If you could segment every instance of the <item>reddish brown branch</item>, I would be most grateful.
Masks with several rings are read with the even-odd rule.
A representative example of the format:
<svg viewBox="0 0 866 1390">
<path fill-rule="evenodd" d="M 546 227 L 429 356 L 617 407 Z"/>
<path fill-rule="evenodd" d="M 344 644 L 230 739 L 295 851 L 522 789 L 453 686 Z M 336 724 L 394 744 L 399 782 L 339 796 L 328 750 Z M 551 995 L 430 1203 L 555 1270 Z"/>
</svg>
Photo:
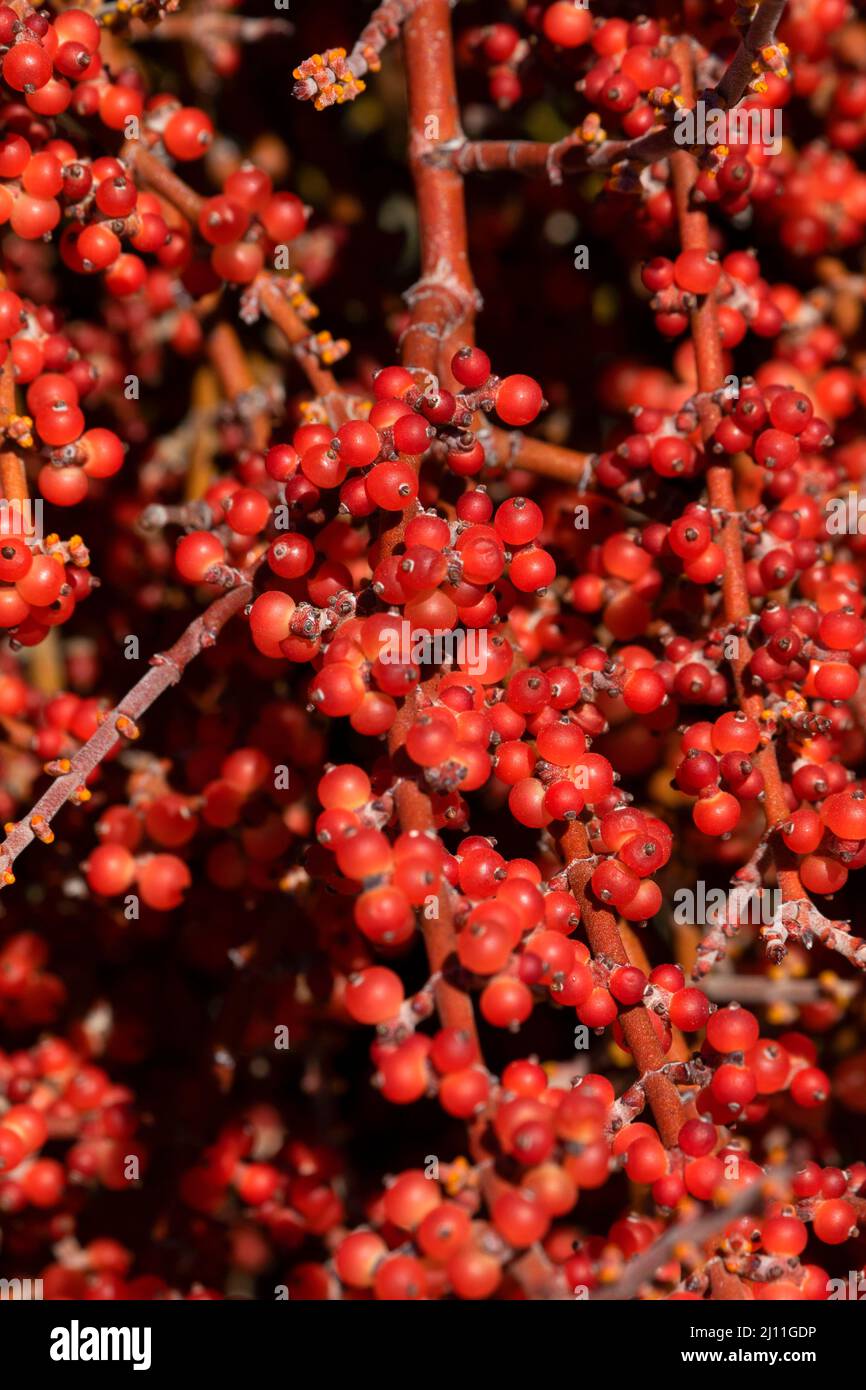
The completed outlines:
<svg viewBox="0 0 866 1390">
<path fill-rule="evenodd" d="M 421 277 L 406 295 L 410 310 L 410 324 L 402 340 L 402 359 L 406 367 L 425 371 L 453 386 L 447 366 L 456 347 L 474 340 L 474 316 L 479 303 L 469 264 L 463 179 L 459 173 L 429 163 L 430 131 L 437 142 L 462 138 L 455 80 L 449 0 L 422 0 L 405 27 L 404 42 L 409 112 L 409 160 L 417 198 L 421 251 Z M 388 557 L 401 542 L 407 525 L 416 511 L 415 503 L 380 538 L 381 555 Z M 408 461 L 417 468 L 419 460 L 411 456 Z"/>
<path fill-rule="evenodd" d="M 679 148 L 670 158 L 672 178 L 682 250 L 709 249 L 709 227 L 706 214 L 692 206 L 691 195 L 698 173 L 696 159 L 687 151 Z M 715 299 L 711 293 L 693 310 L 691 318 L 699 393 L 712 393 L 722 387 L 724 377 L 720 335 L 717 322 Z M 672 57 L 680 71 L 680 88 L 687 105 L 694 105 L 695 95 L 691 47 L 688 39 L 681 39 L 673 46 Z M 705 405 L 701 415 L 705 435 L 709 434 L 718 420 L 718 407 Z"/>
<path fill-rule="evenodd" d="M 24 463 L 21 456 L 16 450 L 8 449 L 0 453 L 0 495 L 8 501 L 23 502 L 29 497 L 29 492 Z M 15 381 L 11 349 L 7 354 L 0 375 L 0 421 L 7 422 L 13 418 L 16 412 Z M 1 279 L 5 284 L 5 275 Z"/>
<path fill-rule="evenodd" d="M 283 18 L 252 17 L 220 12 L 211 13 L 198 9 L 193 14 L 172 15 L 162 19 L 158 25 L 148 30 L 146 37 L 147 41 L 189 42 L 205 46 L 218 40 L 242 43 L 254 43 L 274 37 L 287 36 L 293 32 L 293 25 Z"/>
<path fill-rule="evenodd" d="M 731 465 L 714 465 L 707 469 L 707 486 L 710 505 L 726 518 L 720 540 L 725 557 L 723 600 L 726 620 L 733 624 L 751 616 L 752 608 L 746 577 L 741 530 Z M 691 322 L 699 392 L 706 397 L 723 387 L 724 373 L 714 296 L 710 293 L 692 313 Z M 680 149 L 671 159 L 675 200 L 683 249 L 709 249 L 709 224 L 705 213 L 691 205 L 691 193 L 697 174 L 696 159 L 688 152 Z M 764 779 L 764 807 L 768 829 L 774 829 L 788 819 L 788 807 L 774 745 L 769 741 L 755 759 Z M 805 897 L 796 868 L 796 858 L 782 845 L 774 845 L 774 855 L 783 901 L 796 901 Z M 746 695 L 742 677 L 751 655 L 747 640 L 741 636 L 732 669 L 740 707 L 753 718 L 759 719 L 764 705 L 760 695 Z M 674 45 L 673 56 L 680 69 L 682 93 L 690 105 L 694 100 L 694 78 L 689 40 L 680 40 Z M 718 408 L 712 405 L 701 417 L 705 439 L 712 433 L 718 418 Z"/>
<path fill-rule="evenodd" d="M 583 140 L 579 131 L 556 143 L 528 141 L 456 141 L 434 149 L 429 158 L 463 173 L 509 171 L 531 174 L 546 173 L 552 182 L 560 182 L 563 174 L 584 172 L 587 168 L 607 168 L 620 162 L 648 165 L 674 154 L 680 150 L 675 137 L 675 127 L 672 120 L 630 140 Z M 775 44 L 776 30 L 788 0 L 762 0 L 719 84 L 703 96 L 709 105 L 729 109 L 742 101 L 756 75 L 753 66 L 762 50 Z M 695 104 L 695 92 L 691 82 L 688 91 L 680 88 L 687 107 Z"/>
<path fill-rule="evenodd" d="M 276 277 L 263 276 L 257 285 L 259 302 L 267 315 L 280 329 L 293 349 L 294 354 L 316 394 L 323 397 L 340 395 L 340 388 L 332 373 L 320 364 L 317 358 L 306 346 L 310 337 L 310 330 L 305 322 L 281 292 L 279 281 Z"/>
<path fill-rule="evenodd" d="M 620 1011 L 619 1020 L 645 1087 L 646 1093 L 664 1143 L 668 1148 L 675 1145 L 682 1125 L 688 1114 L 673 1083 L 659 1071 L 666 1060 L 649 1014 L 642 1003 Z M 588 892 L 588 885 L 593 869 L 585 826 L 577 820 L 566 830 L 561 842 L 568 866 L 568 876 L 571 889 L 581 908 L 581 916 L 593 954 L 607 959 L 619 965 L 629 965 L 629 959 L 615 919 L 611 913 L 595 906 Z"/>
<path fill-rule="evenodd" d="M 254 390 L 256 385 L 247 355 L 233 326 L 227 322 L 215 325 L 208 337 L 208 352 L 222 387 L 231 402 L 235 403 Z M 266 448 L 270 432 L 270 426 L 267 414 L 264 410 L 257 410 L 249 421 L 249 438 L 254 449 Z"/>
<path fill-rule="evenodd" d="M 446 885 L 444 883 L 439 895 L 437 918 L 423 920 L 423 933 L 431 973 L 441 972 L 446 962 L 455 958 L 456 936 Z M 394 795 L 402 831 L 433 831 L 434 821 L 430 799 L 414 779 L 401 778 Z M 472 1003 L 468 994 L 457 988 L 447 978 L 441 977 L 435 988 L 437 1006 L 442 1026 L 465 1030 L 478 1042 Z M 406 698 L 390 731 L 388 743 L 390 756 L 396 758 L 404 744 L 416 712 L 416 698 L 414 693 Z"/>
<path fill-rule="evenodd" d="M 449 341 L 458 330 L 462 341 L 469 341 L 478 300 L 469 265 L 463 182 L 459 172 L 431 165 L 426 158 L 435 142 L 447 142 L 462 138 L 457 99 L 451 29 L 451 10 L 447 0 L 422 0 L 404 28 L 404 43 L 409 112 L 409 162 L 416 188 L 421 246 L 421 277 L 407 296 L 411 311 L 411 325 L 403 340 L 403 361 L 408 366 L 418 366 L 441 375 Z"/>
<path fill-rule="evenodd" d="M 741 100 L 754 76 L 753 64 L 763 48 L 776 44 L 776 31 L 786 7 L 787 0 L 762 0 L 750 24 L 744 33 L 738 48 L 715 91 L 723 104 L 730 108 Z"/>
<path fill-rule="evenodd" d="M 434 166 L 451 168 L 462 175 L 475 172 L 484 173 L 507 171 L 530 175 L 546 173 L 552 183 L 561 183 L 564 174 L 575 174 L 586 170 L 594 144 L 589 138 L 584 139 L 579 129 L 558 142 L 511 140 L 485 140 L 475 141 L 459 138 L 451 142 L 434 145 L 425 158 Z"/>
<path fill-rule="evenodd" d="M 29 495 L 25 469 L 23 461 L 19 454 L 11 451 L 0 452 L 0 492 L 5 500 L 21 502 L 25 501 Z"/>
<path fill-rule="evenodd" d="M 497 463 L 519 468 L 535 474 L 568 483 L 575 487 L 591 478 L 594 456 L 551 444 L 524 434 L 518 430 L 504 430 L 497 427 L 490 427 L 484 434 L 490 446 L 490 453 Z"/>
<path fill-rule="evenodd" d="M 204 200 L 164 163 L 139 142 L 129 141 L 126 153 L 127 161 L 152 189 L 178 210 L 196 227 Z"/>
<path fill-rule="evenodd" d="M 464 140 L 453 145 L 440 144 L 434 147 L 426 157 L 431 164 L 438 167 L 448 167 L 464 175 L 473 172 L 485 172 L 506 171 L 533 174 L 548 170 L 554 145 L 543 141 L 501 140 L 476 141 Z"/>
</svg>

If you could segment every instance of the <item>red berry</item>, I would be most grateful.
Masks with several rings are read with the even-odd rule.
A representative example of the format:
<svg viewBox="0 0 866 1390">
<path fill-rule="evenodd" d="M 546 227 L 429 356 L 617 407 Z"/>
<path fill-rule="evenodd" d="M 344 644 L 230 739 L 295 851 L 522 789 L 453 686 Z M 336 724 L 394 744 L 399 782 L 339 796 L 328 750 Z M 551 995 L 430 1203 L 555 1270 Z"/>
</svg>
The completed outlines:
<svg viewBox="0 0 866 1390">
<path fill-rule="evenodd" d="M 689 250 L 681 253 L 674 263 L 674 275 L 679 288 L 700 296 L 708 294 L 717 286 L 721 273 L 721 267 L 717 256 L 700 250 Z"/>
<path fill-rule="evenodd" d="M 574 48 L 586 43 L 592 33 L 593 25 L 592 15 L 587 8 L 578 7 L 568 0 L 556 0 L 544 11 L 543 24 L 543 32 L 551 42 L 565 48 Z"/>
<path fill-rule="evenodd" d="M 516 426 L 525 426 L 534 420 L 544 404 L 541 388 L 533 378 L 522 375 L 514 375 L 504 379 L 497 389 L 495 397 L 495 406 L 497 413 L 506 424 Z"/>
</svg>

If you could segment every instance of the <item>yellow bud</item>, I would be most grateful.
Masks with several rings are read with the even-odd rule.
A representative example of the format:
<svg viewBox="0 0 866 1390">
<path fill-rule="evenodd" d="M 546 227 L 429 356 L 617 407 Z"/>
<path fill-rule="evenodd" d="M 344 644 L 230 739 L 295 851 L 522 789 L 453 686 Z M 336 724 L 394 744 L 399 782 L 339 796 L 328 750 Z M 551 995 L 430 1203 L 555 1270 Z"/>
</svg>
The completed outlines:
<svg viewBox="0 0 866 1390">
<path fill-rule="evenodd" d="M 782 1001 L 778 1001 L 769 1005 L 767 1009 L 767 1018 L 769 1022 L 776 1026 L 783 1026 L 792 1022 L 797 1016 L 797 1012 L 789 1003 Z"/>
</svg>

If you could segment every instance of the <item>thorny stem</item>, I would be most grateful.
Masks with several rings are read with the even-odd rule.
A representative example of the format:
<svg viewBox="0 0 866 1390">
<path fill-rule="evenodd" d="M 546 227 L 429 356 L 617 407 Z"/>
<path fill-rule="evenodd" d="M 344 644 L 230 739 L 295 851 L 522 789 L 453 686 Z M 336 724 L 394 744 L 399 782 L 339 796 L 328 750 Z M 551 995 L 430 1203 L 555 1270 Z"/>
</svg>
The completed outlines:
<svg viewBox="0 0 866 1390">
<path fill-rule="evenodd" d="M 688 150 L 678 149 L 671 156 L 670 160 L 681 246 L 682 251 L 697 249 L 709 250 L 709 223 L 703 210 L 693 208 L 691 198 L 698 171 L 696 160 Z M 692 336 L 696 358 L 698 391 L 710 394 L 722 388 L 724 379 L 720 337 L 717 324 L 715 298 L 711 293 L 692 313 Z M 694 105 L 695 96 L 693 63 L 690 42 L 684 38 L 674 45 L 671 57 L 679 68 L 681 93 L 688 106 Z M 703 405 L 702 422 L 705 435 L 710 433 L 718 417 L 718 407 Z"/>
<path fill-rule="evenodd" d="M 88 777 L 124 735 L 135 736 L 137 721 L 166 689 L 179 681 L 186 666 L 204 650 L 212 645 L 224 625 L 251 600 L 254 565 L 248 571 L 245 581 L 215 601 L 189 625 L 180 638 L 166 651 L 151 658 L 151 668 L 111 711 L 107 712 L 97 730 L 69 761 L 68 770 L 60 763 L 61 772 L 24 818 L 15 824 L 0 847 L 0 884 L 14 882 L 12 866 L 17 857 L 36 837 L 35 825 L 43 832 L 47 831 L 60 808 L 71 798 L 85 799 L 81 795 Z"/>
</svg>

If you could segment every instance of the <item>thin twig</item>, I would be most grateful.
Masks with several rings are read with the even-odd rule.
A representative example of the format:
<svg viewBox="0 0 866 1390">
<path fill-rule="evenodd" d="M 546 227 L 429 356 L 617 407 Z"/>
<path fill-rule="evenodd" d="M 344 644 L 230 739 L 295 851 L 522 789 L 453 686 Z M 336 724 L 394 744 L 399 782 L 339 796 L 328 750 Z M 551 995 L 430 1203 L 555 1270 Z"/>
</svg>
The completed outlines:
<svg viewBox="0 0 866 1390">
<path fill-rule="evenodd" d="M 740 1216 L 754 1210 L 768 1194 L 766 1190 L 768 1186 L 779 1186 L 787 1183 L 791 1172 L 786 1168 L 770 1169 L 763 1179 L 746 1186 L 726 1205 L 712 1210 L 692 1221 L 674 1223 L 648 1248 L 628 1263 L 621 1278 L 607 1288 L 590 1295 L 594 1301 L 626 1300 L 633 1298 L 645 1283 L 649 1282 L 657 1270 L 669 1261 L 677 1247 L 686 1241 L 694 1245 L 705 1245 Z M 728 1292 L 727 1297 L 741 1297 L 749 1295 Z"/>
<path fill-rule="evenodd" d="M 244 583 L 216 600 L 190 624 L 180 638 L 167 651 L 151 657 L 151 668 L 113 709 L 105 714 L 95 733 L 81 747 L 66 767 L 63 763 L 53 765 L 58 773 L 50 787 L 23 818 L 15 824 L 0 847 L 0 884 L 13 882 L 12 865 L 20 853 L 42 832 L 47 831 L 60 808 L 71 798 L 83 799 L 87 778 L 122 738 L 137 736 L 137 721 L 166 689 L 179 681 L 186 666 L 205 649 L 213 645 L 222 627 L 251 600 L 252 576 L 257 566 L 252 566 Z"/>
</svg>

